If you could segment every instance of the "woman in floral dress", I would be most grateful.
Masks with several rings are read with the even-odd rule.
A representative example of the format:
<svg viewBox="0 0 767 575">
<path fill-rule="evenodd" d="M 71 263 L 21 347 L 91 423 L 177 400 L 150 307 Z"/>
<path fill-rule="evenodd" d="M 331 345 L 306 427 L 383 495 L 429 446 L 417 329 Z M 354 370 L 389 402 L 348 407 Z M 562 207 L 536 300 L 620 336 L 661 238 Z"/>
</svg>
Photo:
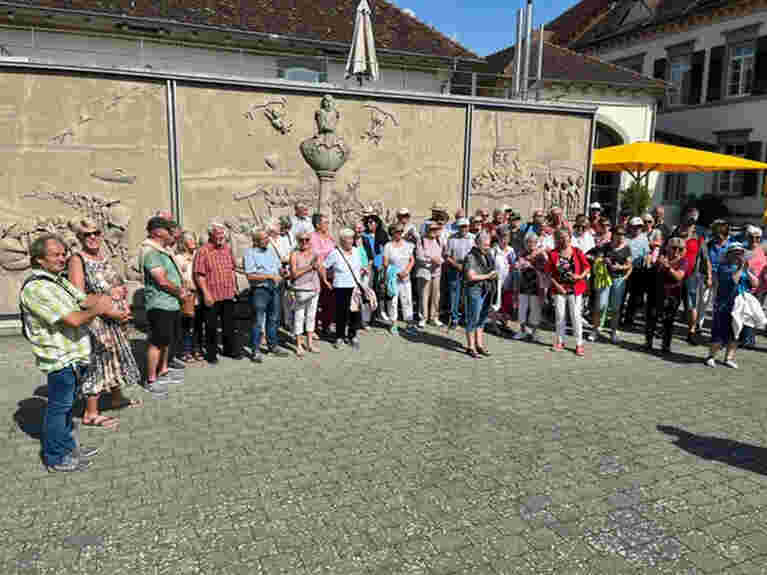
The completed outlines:
<svg viewBox="0 0 767 575">
<path fill-rule="evenodd" d="M 93 221 L 85 219 L 78 222 L 76 231 L 80 246 L 69 259 L 68 270 L 69 281 L 86 293 L 109 293 L 113 300 L 113 307 L 107 317 L 96 317 L 89 326 L 92 343 L 91 362 L 81 389 L 86 398 L 86 406 L 82 421 L 82 425 L 107 428 L 116 428 L 118 419 L 99 414 L 99 396 L 103 393 L 111 394 L 111 408 L 116 409 L 141 405 L 141 401 L 125 398 L 121 389 L 140 382 L 140 373 L 128 340 L 121 325 L 131 319 L 131 314 L 126 289 L 111 263 L 103 245 L 102 232 Z"/>
</svg>

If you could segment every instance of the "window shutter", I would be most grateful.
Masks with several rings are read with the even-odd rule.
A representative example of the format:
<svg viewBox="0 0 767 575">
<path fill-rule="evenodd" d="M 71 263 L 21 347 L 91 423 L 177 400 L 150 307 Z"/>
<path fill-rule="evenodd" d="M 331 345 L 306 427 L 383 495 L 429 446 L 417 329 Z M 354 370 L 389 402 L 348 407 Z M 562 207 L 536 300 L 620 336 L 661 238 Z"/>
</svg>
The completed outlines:
<svg viewBox="0 0 767 575">
<path fill-rule="evenodd" d="M 752 91 L 754 95 L 767 93 L 767 36 L 763 36 L 756 41 L 756 52 L 754 72 L 754 83 Z"/>
<path fill-rule="evenodd" d="M 662 58 L 654 61 L 653 70 L 653 77 L 657 79 L 665 81 L 666 80 L 667 58 Z M 663 109 L 665 105 L 665 98 L 659 101 L 659 111 Z"/>
<path fill-rule="evenodd" d="M 726 46 L 712 47 L 710 55 L 708 83 L 707 98 L 707 102 L 722 100 L 723 88 L 722 84 L 724 71 Z"/>
<path fill-rule="evenodd" d="M 755 196 L 758 192 L 757 188 L 759 179 L 759 170 L 750 170 L 744 172 L 744 177 L 743 196 Z M 762 142 L 749 142 L 746 147 L 746 158 L 757 161 L 761 161 L 762 147 Z"/>
<path fill-rule="evenodd" d="M 705 50 L 693 53 L 691 59 L 690 88 L 689 98 L 686 103 L 690 105 L 696 105 L 701 103 L 702 88 L 703 80 L 703 71 L 705 59 Z"/>
</svg>

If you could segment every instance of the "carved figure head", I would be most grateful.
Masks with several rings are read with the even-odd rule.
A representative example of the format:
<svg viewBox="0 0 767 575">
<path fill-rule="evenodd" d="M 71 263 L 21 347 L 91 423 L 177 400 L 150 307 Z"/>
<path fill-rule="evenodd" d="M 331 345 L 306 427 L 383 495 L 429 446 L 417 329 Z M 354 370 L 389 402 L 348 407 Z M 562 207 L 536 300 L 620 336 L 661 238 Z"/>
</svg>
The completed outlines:
<svg viewBox="0 0 767 575">
<path fill-rule="evenodd" d="M 321 100 L 321 108 L 325 110 L 329 110 L 335 108 L 334 99 L 331 95 L 324 95 L 322 99 Z"/>
</svg>

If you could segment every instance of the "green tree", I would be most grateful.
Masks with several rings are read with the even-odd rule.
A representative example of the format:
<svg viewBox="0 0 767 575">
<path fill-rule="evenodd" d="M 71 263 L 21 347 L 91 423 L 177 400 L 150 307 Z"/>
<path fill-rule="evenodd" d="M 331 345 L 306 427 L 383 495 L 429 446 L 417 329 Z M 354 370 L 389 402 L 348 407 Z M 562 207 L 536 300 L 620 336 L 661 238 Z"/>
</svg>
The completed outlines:
<svg viewBox="0 0 767 575">
<path fill-rule="evenodd" d="M 647 211 L 650 207 L 652 202 L 651 196 L 646 184 L 635 181 L 633 181 L 631 185 L 621 192 L 621 208 L 630 208 L 633 214 L 640 215 Z"/>
</svg>

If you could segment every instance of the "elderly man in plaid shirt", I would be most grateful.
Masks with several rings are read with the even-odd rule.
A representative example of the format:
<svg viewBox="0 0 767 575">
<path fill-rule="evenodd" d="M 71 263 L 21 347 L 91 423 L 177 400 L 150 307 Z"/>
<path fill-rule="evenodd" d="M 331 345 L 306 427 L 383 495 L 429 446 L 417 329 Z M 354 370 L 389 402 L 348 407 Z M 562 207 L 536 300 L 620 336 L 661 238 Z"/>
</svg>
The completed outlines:
<svg viewBox="0 0 767 575">
<path fill-rule="evenodd" d="M 226 227 L 222 224 L 213 220 L 209 226 L 209 241 L 199 248 L 194 260 L 194 276 L 202 295 L 202 307 L 206 338 L 206 360 L 211 364 L 217 363 L 218 341 L 218 322 L 220 317 L 223 339 L 223 355 L 235 359 L 242 359 L 241 343 L 235 333 L 233 311 L 236 292 L 235 262 L 230 245 L 226 242 Z"/>
<path fill-rule="evenodd" d="M 82 471 L 88 467 L 90 457 L 96 454 L 97 450 L 77 446 L 72 434 L 72 411 L 78 387 L 88 365 L 91 351 L 90 337 L 86 327 L 98 315 L 117 317 L 109 295 L 101 294 L 86 295 L 66 279 L 67 253 L 63 240 L 54 234 L 44 234 L 35 239 L 29 248 L 33 270 L 25 281 L 20 294 L 23 332 L 32 345 L 39 369 L 47 375 L 48 399 L 42 430 L 42 455 L 47 469 L 52 472 Z"/>
</svg>

